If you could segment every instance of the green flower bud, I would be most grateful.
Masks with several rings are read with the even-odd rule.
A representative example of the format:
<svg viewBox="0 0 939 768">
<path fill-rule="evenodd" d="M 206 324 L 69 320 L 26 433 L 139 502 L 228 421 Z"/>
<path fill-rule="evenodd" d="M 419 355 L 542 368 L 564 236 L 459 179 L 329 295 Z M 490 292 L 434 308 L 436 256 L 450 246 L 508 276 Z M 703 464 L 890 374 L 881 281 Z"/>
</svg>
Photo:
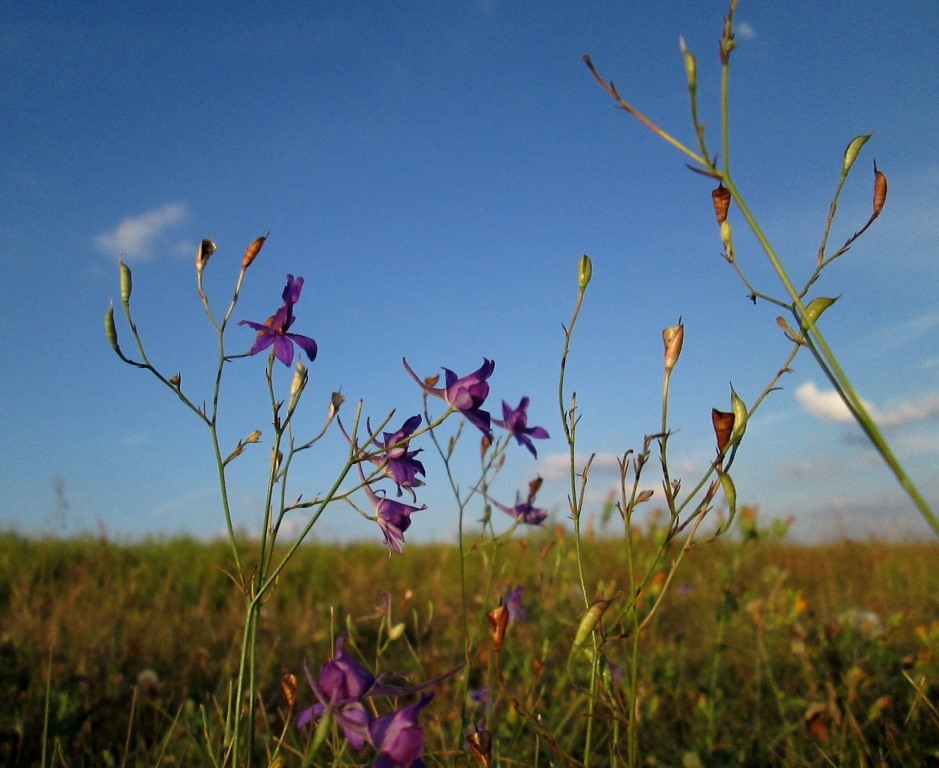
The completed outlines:
<svg viewBox="0 0 939 768">
<path fill-rule="evenodd" d="M 580 291 L 584 291 L 592 278 L 592 262 L 587 254 L 583 254 L 580 259 L 579 264 L 579 273 L 578 278 Z"/>
<path fill-rule="evenodd" d="M 121 299 L 124 306 L 128 306 L 132 291 L 132 277 L 130 268 L 121 260 L 119 263 L 120 271 L 120 283 Z"/>
<path fill-rule="evenodd" d="M 871 138 L 872 134 L 856 136 L 848 145 L 844 153 L 842 172 L 843 177 L 847 175 L 856 160 L 861 149 L 866 142 Z"/>
</svg>

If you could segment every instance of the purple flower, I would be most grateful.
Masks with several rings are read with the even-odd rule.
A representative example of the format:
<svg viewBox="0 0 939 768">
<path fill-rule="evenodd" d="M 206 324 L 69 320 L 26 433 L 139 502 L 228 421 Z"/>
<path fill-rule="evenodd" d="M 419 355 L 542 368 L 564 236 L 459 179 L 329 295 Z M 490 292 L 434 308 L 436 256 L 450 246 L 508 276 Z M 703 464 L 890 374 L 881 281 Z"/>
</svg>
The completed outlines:
<svg viewBox="0 0 939 768">
<path fill-rule="evenodd" d="M 527 427 L 527 410 L 529 402 L 528 396 L 522 398 L 517 408 L 513 410 L 504 400 L 502 404 L 503 420 L 493 420 L 493 423 L 509 431 L 515 438 L 519 445 L 525 446 L 537 458 L 537 452 L 530 438 L 541 439 L 547 439 L 550 434 L 542 427 Z"/>
<path fill-rule="evenodd" d="M 370 722 L 370 715 L 360 700 L 375 687 L 376 678 L 344 651 L 345 636 L 337 637 L 335 655 L 322 666 L 318 681 L 314 681 L 309 668 L 305 667 L 307 679 L 320 703 L 299 713 L 296 726 L 301 727 L 321 718 L 328 709 L 342 729 L 346 739 L 353 748 L 360 750 L 369 739 L 368 727 Z"/>
<path fill-rule="evenodd" d="M 527 618 L 527 613 L 522 604 L 523 586 L 516 586 L 508 591 L 503 599 L 503 603 L 508 609 L 510 621 L 514 622 L 523 621 Z"/>
<path fill-rule="evenodd" d="M 487 379 L 492 375 L 495 365 L 493 361 L 484 358 L 484 364 L 476 371 L 459 379 L 452 370 L 444 368 L 446 386 L 442 388 L 431 387 L 419 378 L 404 359 L 405 368 L 426 393 L 444 399 L 453 410 L 459 411 L 492 442 L 491 415 L 480 408 L 489 393 L 489 385 Z"/>
<path fill-rule="evenodd" d="M 385 452 L 372 461 L 384 469 L 386 475 L 396 483 L 400 497 L 402 487 L 411 490 L 412 498 L 416 499 L 413 488 L 423 485 L 423 481 L 417 479 L 417 474 L 426 475 L 423 464 L 418 460 L 414 458 L 422 449 L 412 451 L 408 449 L 408 438 L 418 427 L 423 420 L 419 414 L 408 419 L 398 431 L 393 433 L 385 432 L 383 440 L 374 440 L 375 444 Z"/>
<path fill-rule="evenodd" d="M 526 501 L 522 502 L 517 494 L 515 506 L 511 507 L 502 504 L 488 497 L 486 497 L 493 505 L 502 511 L 514 517 L 519 523 L 533 525 L 539 525 L 546 519 L 548 514 L 546 509 L 540 508 L 536 508 L 533 503 L 534 499 L 531 495 Z"/>
<path fill-rule="evenodd" d="M 375 719 L 369 726 L 369 732 L 374 746 L 380 754 L 373 768 L 402 768 L 424 766 L 421 756 L 424 748 L 424 732 L 418 722 L 418 713 L 433 699 L 433 693 L 421 697 L 419 701 Z"/>
<path fill-rule="evenodd" d="M 373 491 L 369 485 L 365 484 L 364 488 L 375 511 L 377 521 L 384 535 L 386 543 L 391 551 L 401 554 L 404 541 L 404 533 L 409 527 L 411 523 L 410 515 L 414 512 L 426 509 L 426 504 L 419 507 L 409 505 L 386 498 L 383 490 L 380 495 Z M 365 483 L 365 478 L 359 465 L 359 473 Z"/>
<path fill-rule="evenodd" d="M 282 294 L 283 303 L 278 311 L 262 324 L 246 320 L 239 321 L 239 325 L 246 325 L 259 332 L 255 341 L 248 354 L 253 356 L 273 345 L 275 357 L 288 367 L 292 365 L 294 352 L 293 345 L 299 345 L 311 361 L 315 360 L 317 353 L 317 346 L 313 338 L 288 332 L 294 321 L 293 307 L 299 301 L 304 279 L 288 274 L 286 285 Z"/>
</svg>

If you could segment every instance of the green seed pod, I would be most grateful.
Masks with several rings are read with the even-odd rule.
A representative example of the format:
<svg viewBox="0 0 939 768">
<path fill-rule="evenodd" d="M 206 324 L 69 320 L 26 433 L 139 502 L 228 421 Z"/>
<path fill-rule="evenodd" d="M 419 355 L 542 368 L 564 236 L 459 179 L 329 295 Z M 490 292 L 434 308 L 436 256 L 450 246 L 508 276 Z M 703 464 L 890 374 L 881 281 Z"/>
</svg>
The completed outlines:
<svg viewBox="0 0 939 768">
<path fill-rule="evenodd" d="M 843 177 L 847 175 L 856 160 L 861 149 L 866 142 L 871 138 L 872 134 L 856 136 L 848 145 L 844 153 L 842 172 Z"/>
<path fill-rule="evenodd" d="M 695 94 L 697 87 L 697 73 L 696 60 L 694 54 L 688 50 L 685 44 L 684 38 L 680 36 L 680 47 L 684 62 L 689 91 Z"/>
<path fill-rule="evenodd" d="M 109 307 L 106 313 L 104 321 L 106 336 L 111 346 L 118 355 L 122 355 L 119 345 L 114 317 L 113 305 Z"/>
<path fill-rule="evenodd" d="M 721 484 L 730 510 L 732 514 L 736 507 L 737 498 L 735 486 L 731 476 L 727 473 L 721 473 L 720 478 Z"/>
<path fill-rule="evenodd" d="M 572 648 L 572 653 L 576 652 L 582 647 L 596 627 L 605 612 L 610 605 L 610 601 L 601 599 L 593 602 L 583 617 L 576 632 Z"/>
<path fill-rule="evenodd" d="M 121 260 L 119 263 L 120 271 L 120 283 L 121 299 L 124 306 L 128 307 L 132 291 L 132 277 L 130 268 Z"/>
<path fill-rule="evenodd" d="M 735 442 L 739 442 L 745 433 L 748 419 L 748 410 L 745 403 L 732 387 L 732 395 L 731 399 L 732 411 L 734 415 L 734 428 L 732 434 L 732 438 Z"/>
<path fill-rule="evenodd" d="M 840 296 L 832 298 L 824 297 L 818 297 L 812 300 L 806 307 L 804 318 L 802 324 L 803 328 L 807 326 L 807 319 L 815 324 L 823 313 L 840 298 Z"/>
<path fill-rule="evenodd" d="M 406 627 L 402 621 L 390 628 L 388 637 L 389 641 L 394 641 L 398 639 L 404 634 Z"/>
<path fill-rule="evenodd" d="M 581 291 L 584 291 L 592 278 L 592 262 L 587 254 L 583 254 L 580 259 L 579 264 L 579 272 L 578 277 L 579 287 Z"/>
</svg>

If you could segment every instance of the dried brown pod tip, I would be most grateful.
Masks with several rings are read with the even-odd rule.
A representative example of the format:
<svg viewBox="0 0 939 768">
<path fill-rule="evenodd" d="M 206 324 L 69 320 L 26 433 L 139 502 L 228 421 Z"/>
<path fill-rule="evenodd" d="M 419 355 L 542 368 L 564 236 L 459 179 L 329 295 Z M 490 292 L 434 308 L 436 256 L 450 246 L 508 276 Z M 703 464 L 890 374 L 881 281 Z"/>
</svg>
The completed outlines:
<svg viewBox="0 0 939 768">
<path fill-rule="evenodd" d="M 467 737 L 467 742 L 473 755 L 484 768 L 490 768 L 492 764 L 492 736 L 490 731 L 474 727 L 474 730 Z"/>
<path fill-rule="evenodd" d="M 731 199 L 731 192 L 720 183 L 719 186 L 712 191 L 712 200 L 716 217 L 718 224 L 723 224 L 727 219 L 729 207 Z"/>
<path fill-rule="evenodd" d="M 243 258 L 242 269 L 245 270 L 251 265 L 259 253 L 270 233 L 269 232 L 265 235 L 257 238 L 249 245 Z"/>
<path fill-rule="evenodd" d="M 876 159 L 874 162 L 874 177 L 873 214 L 872 218 L 876 218 L 882 210 L 886 201 L 888 185 L 886 176 L 877 168 Z"/>
<path fill-rule="evenodd" d="M 509 611 L 507 605 L 501 604 L 487 613 L 487 618 L 492 635 L 494 649 L 497 653 L 501 651 L 509 619 Z"/>
<path fill-rule="evenodd" d="M 730 441 L 733 431 L 735 420 L 735 415 L 731 412 L 722 412 L 716 409 L 712 409 L 712 420 L 717 442 L 718 453 L 723 456 Z"/>
</svg>

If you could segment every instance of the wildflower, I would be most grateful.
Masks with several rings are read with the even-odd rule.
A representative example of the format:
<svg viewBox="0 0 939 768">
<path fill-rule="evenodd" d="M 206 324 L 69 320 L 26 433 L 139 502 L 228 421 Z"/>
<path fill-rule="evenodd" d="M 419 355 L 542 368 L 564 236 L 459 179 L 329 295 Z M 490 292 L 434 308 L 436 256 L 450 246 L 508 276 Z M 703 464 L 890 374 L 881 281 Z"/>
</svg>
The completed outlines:
<svg viewBox="0 0 939 768">
<path fill-rule="evenodd" d="M 491 422 L 491 415 L 480 408 L 489 394 L 489 386 L 487 379 L 492 375 L 495 365 L 493 361 L 484 358 L 484 363 L 477 371 L 460 378 L 451 370 L 444 368 L 446 385 L 443 389 L 429 386 L 417 376 L 407 363 L 406 358 L 403 362 L 406 369 L 427 394 L 439 397 L 447 402 L 451 409 L 461 412 L 470 422 L 480 429 L 490 442 L 492 441 Z"/>
<path fill-rule="evenodd" d="M 524 621 L 527 617 L 527 613 L 522 604 L 523 586 L 516 586 L 508 591 L 504 597 L 503 601 L 509 612 L 509 619 L 513 622 Z"/>
<path fill-rule="evenodd" d="M 500 510 L 514 517 L 519 523 L 533 525 L 540 525 L 547 517 L 547 510 L 542 508 L 535 507 L 530 500 L 520 503 L 517 495 L 515 506 L 509 507 L 491 499 L 490 502 Z"/>
<path fill-rule="evenodd" d="M 305 667 L 307 679 L 320 703 L 299 713 L 296 726 L 301 727 L 321 718 L 328 709 L 341 728 L 346 739 L 353 748 L 360 750 L 369 739 L 368 727 L 371 717 L 360 700 L 375 687 L 376 678 L 343 650 L 345 635 L 336 639 L 336 651 L 332 659 L 323 665 L 318 681 L 314 681 L 308 667 Z"/>
<path fill-rule="evenodd" d="M 383 491 L 378 494 L 366 483 L 364 488 L 375 511 L 377 521 L 384 535 L 386 543 L 391 551 L 401 554 L 404 541 L 404 533 L 410 526 L 411 522 L 410 515 L 414 512 L 426 509 L 426 504 L 419 507 L 409 505 L 386 498 Z M 360 465 L 359 471 L 364 483 L 365 478 Z"/>
<path fill-rule="evenodd" d="M 374 768 L 400 768 L 424 766 L 421 756 L 424 748 L 424 732 L 418 722 L 418 713 L 434 698 L 432 693 L 421 697 L 419 701 L 375 719 L 369 726 L 369 732 L 373 744 L 380 754 Z"/>
<path fill-rule="evenodd" d="M 402 487 L 411 490 L 412 498 L 416 498 L 413 488 L 423 485 L 423 481 L 416 478 L 418 474 L 425 475 L 424 465 L 414 457 L 423 449 L 409 450 L 408 439 L 420 424 L 422 419 L 419 414 L 408 419 L 396 433 L 385 432 L 382 440 L 375 439 L 374 444 L 385 451 L 373 461 L 383 468 L 386 475 L 396 483 L 400 497 Z"/>
<path fill-rule="evenodd" d="M 246 325 L 258 331 L 255 342 L 248 354 L 254 355 L 273 345 L 275 357 L 288 367 L 292 365 L 294 352 L 293 344 L 298 345 L 306 354 L 311 361 L 315 360 L 318 348 L 313 338 L 288 332 L 294 321 L 293 307 L 299 301 L 304 279 L 287 274 L 287 282 L 282 295 L 283 303 L 279 310 L 262 324 L 246 320 L 239 321 L 239 325 Z"/>
<path fill-rule="evenodd" d="M 537 452 L 530 438 L 541 439 L 547 439 L 550 434 L 542 427 L 527 427 L 527 410 L 529 402 L 528 396 L 522 398 L 517 408 L 513 410 L 504 400 L 502 404 L 503 420 L 493 420 L 493 423 L 509 431 L 515 438 L 518 444 L 525 446 L 537 459 Z"/>
</svg>

